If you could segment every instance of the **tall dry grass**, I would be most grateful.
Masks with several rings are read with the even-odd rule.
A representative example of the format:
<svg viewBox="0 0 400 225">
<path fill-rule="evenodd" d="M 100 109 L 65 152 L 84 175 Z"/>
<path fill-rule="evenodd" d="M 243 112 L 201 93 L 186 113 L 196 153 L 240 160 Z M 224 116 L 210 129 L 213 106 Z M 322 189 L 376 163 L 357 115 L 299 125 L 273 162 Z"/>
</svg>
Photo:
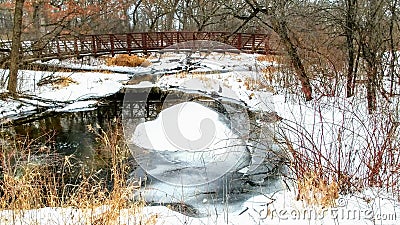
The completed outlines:
<svg viewBox="0 0 400 225">
<path fill-rule="evenodd" d="M 98 145 L 96 152 L 98 159 L 103 160 L 106 167 L 98 168 L 90 168 L 83 166 L 74 173 L 79 167 L 73 157 L 54 153 L 54 150 L 46 147 L 50 143 L 38 143 L 39 140 L 32 140 L 28 138 L 18 139 L 12 136 L 2 135 L 0 145 L 1 150 L 0 154 L 1 160 L 0 210 L 13 210 L 16 214 L 22 210 L 32 210 L 47 207 L 58 207 L 63 208 L 72 207 L 86 213 L 87 217 L 82 219 L 88 224 L 118 224 L 121 216 L 126 216 L 127 212 L 132 215 L 140 213 L 145 203 L 140 200 L 132 201 L 131 196 L 138 187 L 126 183 L 131 164 L 128 160 L 130 153 L 128 148 L 123 139 L 122 127 L 119 122 L 116 122 L 106 131 L 97 126 L 88 128 L 96 137 Z M 150 218 L 142 217 L 142 220 L 135 221 L 142 224 L 154 224 L 156 220 L 152 217 Z M 105 208 L 99 213 L 91 213 L 100 208 Z M 33 220 L 26 223 L 34 223 Z"/>
<path fill-rule="evenodd" d="M 143 66 L 141 67 L 146 67 L 150 66 L 151 63 L 147 59 L 134 55 L 121 54 L 121 55 L 114 56 L 116 57 L 106 59 L 106 65 L 109 66 L 117 66 L 134 67 Z"/>
</svg>

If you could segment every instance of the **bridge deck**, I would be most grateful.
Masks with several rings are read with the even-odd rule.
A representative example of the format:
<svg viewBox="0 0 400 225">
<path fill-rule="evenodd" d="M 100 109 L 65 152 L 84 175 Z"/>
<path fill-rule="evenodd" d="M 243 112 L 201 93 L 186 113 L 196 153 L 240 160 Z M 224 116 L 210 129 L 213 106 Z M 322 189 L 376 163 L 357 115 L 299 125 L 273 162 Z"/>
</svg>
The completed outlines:
<svg viewBox="0 0 400 225">
<path fill-rule="evenodd" d="M 113 55 L 123 53 L 145 52 L 165 49 L 167 47 L 179 43 L 198 40 L 215 41 L 221 42 L 233 47 L 237 50 L 247 53 L 260 53 L 264 54 L 269 53 L 269 37 L 265 34 L 253 34 L 241 33 L 231 34 L 227 32 L 145 32 L 141 33 L 113 34 L 91 35 L 83 35 L 78 37 L 68 36 L 60 36 L 53 39 L 39 42 L 31 41 L 25 41 L 22 43 L 23 61 L 47 60 L 58 58 L 79 57 L 88 55 L 95 56 L 107 54 Z M 0 43 L 0 62 L 8 56 L 11 45 L 11 41 L 4 41 Z M 229 51 L 226 49 L 219 49 L 225 51 Z"/>
</svg>

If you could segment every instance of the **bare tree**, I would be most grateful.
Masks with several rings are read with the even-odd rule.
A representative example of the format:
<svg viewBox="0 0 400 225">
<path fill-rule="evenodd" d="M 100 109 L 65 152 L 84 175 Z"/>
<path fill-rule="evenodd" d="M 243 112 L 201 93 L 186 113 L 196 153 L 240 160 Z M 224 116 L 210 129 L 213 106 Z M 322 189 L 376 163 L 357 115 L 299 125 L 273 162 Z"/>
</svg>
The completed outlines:
<svg viewBox="0 0 400 225">
<path fill-rule="evenodd" d="M 185 7 L 180 7 L 180 10 L 178 12 L 180 16 L 178 17 L 183 26 L 187 29 L 199 31 L 203 31 L 207 29 L 207 28 L 211 28 L 211 30 L 218 30 L 226 24 L 227 18 L 227 13 L 223 10 L 223 5 L 215 1 L 211 1 L 196 0 L 192 1 L 188 1 Z M 223 26 L 217 26 L 221 24 Z"/>
<path fill-rule="evenodd" d="M 132 2 L 132 6 L 131 4 L 132 10 L 133 8 L 131 15 L 129 12 L 130 8 L 129 8 L 125 11 L 126 13 L 127 24 L 129 28 L 128 29 L 129 32 L 137 29 L 139 13 L 139 9 L 143 1 L 144 0 L 139 0 Z"/>
<path fill-rule="evenodd" d="M 296 8 L 302 7 L 299 1 L 286 0 L 278 1 L 265 1 L 259 2 L 256 0 L 246 0 L 243 2 L 239 2 L 238 7 L 234 5 L 225 3 L 237 19 L 238 18 L 244 21 L 235 31 L 236 32 L 252 20 L 257 19 L 266 27 L 274 31 L 279 37 L 284 46 L 294 70 L 295 73 L 301 84 L 302 88 L 301 88 L 306 100 L 308 101 L 313 99 L 312 94 L 312 88 L 309 77 L 307 74 L 301 58 L 298 51 L 298 47 L 296 44 L 295 39 L 288 25 L 289 20 Z"/>
<path fill-rule="evenodd" d="M 345 16 L 345 32 L 347 48 L 348 58 L 347 79 L 346 90 L 348 98 L 354 95 L 355 81 L 357 72 L 356 71 L 356 53 L 357 55 L 356 47 L 354 43 L 356 38 L 355 36 L 356 30 L 355 31 L 356 26 L 357 6 L 357 0 L 345 0 L 346 7 Z"/>
<path fill-rule="evenodd" d="M 21 42 L 22 24 L 23 10 L 24 0 L 16 0 L 15 4 L 14 17 L 14 25 L 13 30 L 12 43 L 10 57 L 10 71 L 8 83 L 8 91 L 12 94 L 16 94 L 17 90 L 18 75 L 20 56 Z"/>
<path fill-rule="evenodd" d="M 399 45 L 397 35 L 395 34 L 399 34 L 399 25 L 397 21 L 399 21 L 396 8 L 397 8 L 398 4 L 398 0 L 392 0 L 394 1 L 389 1 L 390 20 L 389 25 L 389 58 L 390 62 L 389 62 L 390 84 L 390 95 L 392 96 L 394 93 L 394 89 L 395 79 L 398 75 L 396 72 L 396 66 L 398 59 L 398 54 L 397 50 Z M 400 84 L 400 79 L 399 82 Z"/>
</svg>

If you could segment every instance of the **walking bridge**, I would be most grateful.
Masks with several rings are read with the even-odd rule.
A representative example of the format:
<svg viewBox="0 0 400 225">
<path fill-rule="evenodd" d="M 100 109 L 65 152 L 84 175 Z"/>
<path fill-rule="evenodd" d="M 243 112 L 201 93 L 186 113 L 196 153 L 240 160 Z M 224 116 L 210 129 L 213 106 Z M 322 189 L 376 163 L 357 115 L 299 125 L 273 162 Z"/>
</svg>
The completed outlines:
<svg viewBox="0 0 400 225">
<path fill-rule="evenodd" d="M 231 46 L 237 51 L 248 53 L 254 53 L 267 54 L 270 52 L 269 43 L 269 36 L 265 34 L 260 34 L 238 33 L 232 34 L 228 32 L 191 32 L 178 31 L 174 32 L 143 32 L 137 33 L 115 34 L 86 35 L 74 36 L 65 35 L 56 37 L 50 40 L 30 41 L 22 41 L 22 58 L 24 62 L 32 62 L 38 60 L 44 60 L 59 59 L 75 57 L 108 55 L 123 54 L 128 54 L 142 52 L 158 51 L 179 43 L 202 40 L 207 41 L 217 41 Z M 12 41 L 0 41 L 0 62 L 6 62 L 9 57 Z"/>
</svg>

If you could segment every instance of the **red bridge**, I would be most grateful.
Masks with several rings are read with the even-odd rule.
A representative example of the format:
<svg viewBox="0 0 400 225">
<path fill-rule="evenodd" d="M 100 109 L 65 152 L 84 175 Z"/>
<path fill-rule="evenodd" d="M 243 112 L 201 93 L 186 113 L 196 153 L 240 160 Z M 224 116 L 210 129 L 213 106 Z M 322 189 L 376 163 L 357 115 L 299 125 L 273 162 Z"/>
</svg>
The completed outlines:
<svg viewBox="0 0 400 225">
<path fill-rule="evenodd" d="M 269 37 L 265 34 L 258 34 L 238 33 L 232 34 L 228 32 L 145 32 L 141 33 L 113 34 L 91 35 L 83 35 L 78 37 L 70 36 L 59 36 L 51 40 L 31 41 L 25 41 L 22 43 L 23 61 L 47 60 L 58 58 L 80 57 L 85 56 L 96 56 L 108 54 L 112 55 L 116 54 L 155 51 L 160 50 L 172 45 L 183 42 L 201 40 L 222 42 L 233 47 L 237 50 L 247 53 L 257 53 L 266 54 L 270 52 L 269 43 Z M 8 58 L 11 45 L 10 41 L 0 42 L 0 62 L 4 61 Z"/>
</svg>

